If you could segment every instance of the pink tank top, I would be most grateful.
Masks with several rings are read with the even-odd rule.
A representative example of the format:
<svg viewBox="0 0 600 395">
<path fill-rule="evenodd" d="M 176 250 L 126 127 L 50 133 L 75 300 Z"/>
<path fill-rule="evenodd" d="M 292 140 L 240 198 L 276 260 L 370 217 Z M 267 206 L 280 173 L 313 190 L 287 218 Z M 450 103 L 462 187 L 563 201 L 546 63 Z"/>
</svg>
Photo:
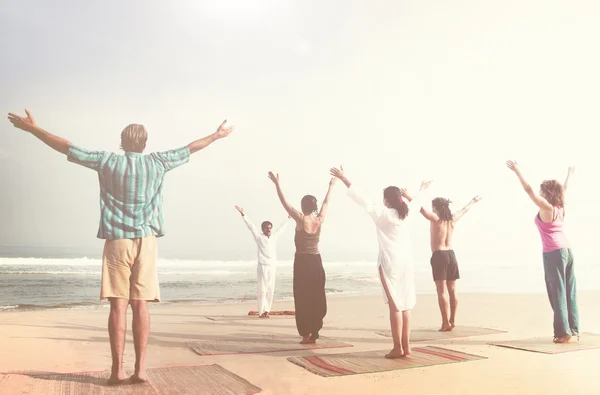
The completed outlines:
<svg viewBox="0 0 600 395">
<path fill-rule="evenodd" d="M 549 252 L 564 248 L 570 248 L 569 243 L 564 231 L 564 207 L 554 207 L 554 220 L 551 222 L 543 222 L 540 217 L 539 212 L 535 217 L 535 223 L 540 233 L 542 241 L 543 252 Z"/>
</svg>

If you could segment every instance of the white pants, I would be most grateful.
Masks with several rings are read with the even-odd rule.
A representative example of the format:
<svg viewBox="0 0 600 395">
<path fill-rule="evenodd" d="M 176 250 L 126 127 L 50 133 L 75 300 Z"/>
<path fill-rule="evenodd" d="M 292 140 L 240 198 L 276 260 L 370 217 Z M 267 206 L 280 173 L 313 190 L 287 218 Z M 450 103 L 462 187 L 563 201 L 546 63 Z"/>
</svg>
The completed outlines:
<svg viewBox="0 0 600 395">
<path fill-rule="evenodd" d="M 258 312 L 260 316 L 265 312 L 270 312 L 274 294 L 276 267 L 277 266 L 257 264 L 257 294 Z"/>
</svg>

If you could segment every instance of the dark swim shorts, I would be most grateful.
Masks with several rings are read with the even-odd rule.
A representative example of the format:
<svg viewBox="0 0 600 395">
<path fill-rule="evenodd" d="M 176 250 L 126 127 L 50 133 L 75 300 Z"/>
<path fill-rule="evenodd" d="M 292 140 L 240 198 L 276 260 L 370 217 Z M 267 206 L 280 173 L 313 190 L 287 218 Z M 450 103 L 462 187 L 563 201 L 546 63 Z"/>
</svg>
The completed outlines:
<svg viewBox="0 0 600 395">
<path fill-rule="evenodd" d="M 440 281 L 444 280 L 449 281 L 453 281 L 460 278 L 458 266 L 455 254 L 453 250 L 438 250 L 433 252 L 430 262 L 431 262 L 433 277 L 434 281 Z"/>
</svg>

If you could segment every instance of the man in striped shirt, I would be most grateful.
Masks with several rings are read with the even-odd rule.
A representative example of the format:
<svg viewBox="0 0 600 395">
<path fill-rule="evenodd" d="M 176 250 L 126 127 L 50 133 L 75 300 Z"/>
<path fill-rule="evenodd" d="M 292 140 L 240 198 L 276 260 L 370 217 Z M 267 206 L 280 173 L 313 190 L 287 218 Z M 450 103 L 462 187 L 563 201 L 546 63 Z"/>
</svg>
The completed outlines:
<svg viewBox="0 0 600 395">
<path fill-rule="evenodd" d="M 206 147 L 215 141 L 229 135 L 235 128 L 226 125 L 226 120 L 221 124 L 215 133 L 195 141 L 183 147 L 169 151 L 143 155 L 147 139 L 146 129 L 142 125 L 132 124 L 126 127 L 121 134 L 122 155 L 101 151 L 90 151 L 77 146 L 38 127 L 27 109 L 25 118 L 9 112 L 9 120 L 16 127 L 30 133 L 55 150 L 66 155 L 69 161 L 94 170 L 98 173 L 100 188 L 100 223 L 97 237 L 105 240 L 102 272 L 101 299 L 109 299 L 111 308 L 108 322 L 112 359 L 112 371 L 108 385 L 123 384 L 125 380 L 122 364 L 126 327 L 126 315 L 128 304 L 132 306 L 133 318 L 132 325 L 136 358 L 134 375 L 129 378 L 131 382 L 146 382 L 145 365 L 146 351 L 150 328 L 148 301 L 159 302 L 160 296 L 157 268 L 157 253 L 156 238 L 165 235 L 162 208 L 162 192 L 164 178 L 167 172 L 188 162 L 190 155 Z"/>
</svg>

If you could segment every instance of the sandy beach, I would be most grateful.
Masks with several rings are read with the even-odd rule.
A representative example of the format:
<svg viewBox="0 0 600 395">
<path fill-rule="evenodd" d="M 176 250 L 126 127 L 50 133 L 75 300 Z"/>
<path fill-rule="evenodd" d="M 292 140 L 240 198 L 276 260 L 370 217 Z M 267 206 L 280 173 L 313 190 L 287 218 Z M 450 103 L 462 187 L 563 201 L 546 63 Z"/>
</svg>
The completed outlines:
<svg viewBox="0 0 600 395">
<path fill-rule="evenodd" d="M 462 325 L 501 329 L 507 333 L 444 340 L 420 342 L 412 347 L 429 344 L 486 357 L 486 359 L 410 369 L 335 377 L 321 377 L 289 362 L 289 356 L 319 355 L 389 349 L 392 341 L 374 332 L 388 329 L 387 307 L 379 296 L 333 297 L 328 298 L 328 312 L 322 336 L 349 343 L 354 347 L 253 354 L 201 356 L 190 349 L 185 342 L 197 340 L 229 340 L 265 334 L 297 335 L 293 318 L 210 320 L 206 316 L 219 315 L 243 317 L 256 306 L 252 303 L 224 305 L 160 304 L 152 306 L 152 331 L 149 344 L 148 367 L 184 366 L 218 364 L 262 389 L 261 394 L 398 394 L 600 394 L 600 381 L 595 379 L 600 349 L 571 352 L 552 355 L 491 346 L 490 341 L 544 336 L 552 340 L 551 311 L 545 295 L 513 295 L 469 294 L 461 297 L 458 327 Z M 0 372 L 45 373 L 60 373 L 105 370 L 110 367 L 110 352 L 106 327 L 107 309 L 91 310 L 58 310 L 0 313 Z M 600 317 L 597 306 L 600 292 L 583 292 L 579 294 L 582 332 L 600 333 Z M 419 295 L 418 303 L 413 313 L 413 328 L 436 328 L 439 324 L 436 298 L 431 295 Z M 132 369 L 135 356 L 129 326 L 124 362 L 128 371 Z M 293 302 L 279 302 L 273 307 L 278 310 L 293 310 Z"/>
</svg>

